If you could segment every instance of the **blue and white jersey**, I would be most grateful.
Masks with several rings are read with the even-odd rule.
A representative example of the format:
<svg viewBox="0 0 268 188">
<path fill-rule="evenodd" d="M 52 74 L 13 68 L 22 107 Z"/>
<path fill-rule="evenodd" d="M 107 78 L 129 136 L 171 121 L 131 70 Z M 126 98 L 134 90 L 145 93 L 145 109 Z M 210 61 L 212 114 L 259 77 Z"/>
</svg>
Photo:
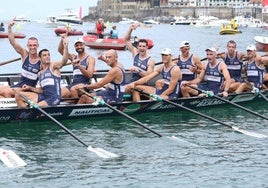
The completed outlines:
<svg viewBox="0 0 268 188">
<path fill-rule="evenodd" d="M 22 69 L 21 76 L 19 82 L 15 85 L 11 86 L 14 87 L 21 87 L 25 84 L 34 87 L 36 86 L 38 79 L 38 74 L 41 69 L 41 61 L 39 60 L 34 63 L 30 63 L 29 54 L 25 59 L 22 65 Z"/>
<path fill-rule="evenodd" d="M 91 79 L 87 77 L 84 75 L 83 74 L 79 68 L 75 66 L 73 66 L 73 80 L 71 85 L 73 86 L 74 85 L 81 83 L 85 84 L 89 84 L 91 83 Z M 80 66 L 81 66 L 85 69 L 87 70 L 88 68 L 88 62 L 87 64 L 88 58 L 90 56 L 88 56 L 86 57 L 80 61 Z"/>
<path fill-rule="evenodd" d="M 263 77 L 265 72 L 265 68 L 261 68 L 257 65 L 255 61 L 251 62 L 253 63 L 247 63 L 246 66 L 247 80 L 250 82 L 254 83 L 254 86 L 260 89 L 262 87 L 263 81 Z"/>
<path fill-rule="evenodd" d="M 181 56 L 179 56 L 177 64 L 180 68 L 182 75 L 182 80 L 188 81 L 192 80 L 196 78 L 196 73 L 195 73 L 191 71 L 190 72 L 190 68 L 193 66 L 192 59 L 193 53 L 186 61 L 182 61 L 180 57 Z"/>
<path fill-rule="evenodd" d="M 60 103 L 61 95 L 61 89 L 60 85 L 61 77 L 54 74 L 53 73 L 50 68 L 48 68 L 45 70 L 40 72 L 39 79 L 40 77 L 40 86 L 42 87 L 43 91 L 42 95 L 43 95 L 44 100 L 49 101 L 47 100 L 53 99 L 53 101 L 57 101 L 53 105 L 59 104 Z M 49 105 L 51 105 L 50 103 Z"/>
<path fill-rule="evenodd" d="M 212 68 L 210 63 L 207 64 L 205 71 L 205 76 L 204 80 L 207 82 L 204 84 L 200 84 L 198 85 L 203 85 L 207 91 L 213 91 L 214 94 L 217 94 L 221 92 L 221 90 L 224 80 L 223 74 L 220 72 L 219 67 L 220 64 L 224 62 L 219 62 L 213 67 Z"/>
<path fill-rule="evenodd" d="M 109 103 L 112 102 L 119 102 L 123 101 L 123 96 L 125 88 L 126 82 L 125 72 L 122 68 L 118 66 L 122 73 L 122 81 L 119 83 L 115 83 L 113 82 L 109 83 L 109 85 L 107 89 L 103 91 L 97 91 L 97 96 L 102 96 L 102 97 L 104 101 Z"/>
<path fill-rule="evenodd" d="M 139 54 L 137 54 L 134 58 L 134 62 L 133 66 L 137 68 L 138 70 L 142 72 L 146 72 L 148 68 L 148 63 L 151 57 L 150 56 L 142 60 L 139 58 Z M 132 82 L 140 79 L 141 77 L 139 73 L 132 73 L 132 76 L 130 82 Z"/>
<path fill-rule="evenodd" d="M 164 91 L 168 89 L 170 83 L 171 77 L 171 72 L 174 67 L 178 65 L 173 65 L 170 69 L 166 70 L 164 66 L 163 67 L 161 71 L 162 78 L 164 79 L 164 85 L 161 90 L 157 89 L 156 92 L 157 95 L 161 95 Z M 169 95 L 169 99 L 173 99 L 178 98 L 178 96 L 180 92 L 180 85 L 181 81 L 179 81 L 174 89 L 174 91 Z"/>
<path fill-rule="evenodd" d="M 237 54 L 237 51 L 234 58 L 230 58 L 228 55 L 228 53 L 226 53 L 225 64 L 226 64 L 231 78 L 232 78 L 236 81 L 240 81 L 241 77 L 242 67 L 243 63 L 239 61 Z"/>
</svg>

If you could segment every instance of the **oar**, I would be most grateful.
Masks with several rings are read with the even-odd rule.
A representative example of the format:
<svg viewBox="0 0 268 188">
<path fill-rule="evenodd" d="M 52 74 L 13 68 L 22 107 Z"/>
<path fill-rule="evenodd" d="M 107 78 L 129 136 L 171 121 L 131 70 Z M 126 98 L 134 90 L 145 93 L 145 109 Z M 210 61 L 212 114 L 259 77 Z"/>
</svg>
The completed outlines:
<svg viewBox="0 0 268 188">
<path fill-rule="evenodd" d="M 21 58 L 17 58 L 15 59 L 14 59 L 6 61 L 0 63 L 0 66 L 11 63 L 16 61 L 21 60 Z"/>
<path fill-rule="evenodd" d="M 5 165 L 9 167 L 22 167 L 27 165 L 27 163 L 17 155 L 14 151 L 10 150 L 6 150 L 2 148 L 0 148 L 0 158 Z"/>
<path fill-rule="evenodd" d="M 107 107 L 114 111 L 115 111 L 121 115 L 122 115 L 128 119 L 132 121 L 140 126 L 153 133 L 159 137 L 162 137 L 162 135 L 151 129 L 139 121 L 133 118 L 127 114 L 110 105 L 103 100 L 97 97 L 91 96 L 90 93 L 89 93 L 82 89 L 79 89 L 79 91 L 80 91 L 94 100 L 99 104 Z"/>
<path fill-rule="evenodd" d="M 35 103 L 28 98 L 24 95 L 18 92 L 14 89 L 14 90 L 19 96 L 23 98 L 23 99 L 29 106 L 34 108 L 38 110 L 47 117 L 51 120 L 57 125 L 60 127 L 66 132 L 83 145 L 86 146 L 89 151 L 93 152 L 99 156 L 100 157 L 105 158 L 109 158 L 118 157 L 116 154 L 109 152 L 101 148 L 94 148 L 91 146 L 86 144 L 67 128 L 62 124 L 54 118 L 49 114 L 46 112 Z"/>
<path fill-rule="evenodd" d="M 267 136 L 262 134 L 251 132 L 242 129 L 235 126 L 232 126 L 225 123 L 207 115 L 201 113 L 190 108 L 186 107 L 182 105 L 166 99 L 163 99 L 163 98 L 159 96 L 154 94 L 150 94 L 140 90 L 136 89 L 134 89 L 142 94 L 146 95 L 157 100 L 166 102 L 173 105 L 188 111 L 198 115 L 220 124 L 232 129 L 236 131 L 244 134 L 247 135 L 254 137 L 261 138 L 266 138 Z"/>
<path fill-rule="evenodd" d="M 196 87 L 190 86 L 192 85 L 187 85 L 187 86 L 200 92 L 206 94 L 210 97 L 213 97 L 218 99 L 226 103 L 231 104 L 231 105 L 243 110 L 247 112 L 262 118 L 268 120 L 268 117 L 266 117 L 258 113 L 253 111 L 238 104 L 228 100 L 228 99 L 223 98 L 219 96 L 213 94 L 213 92 L 206 91 L 198 88 Z"/>
<path fill-rule="evenodd" d="M 88 96 L 93 99 L 101 105 L 104 105 L 109 108 L 115 111 L 121 115 L 122 115 L 128 119 L 132 121 L 142 127 L 151 132 L 155 134 L 159 137 L 163 137 L 164 136 L 151 129 L 139 121 L 119 110 L 106 103 L 105 102 L 105 101 L 98 98 L 99 97 L 94 97 L 89 94 L 89 93 L 82 89 L 78 89 L 82 92 Z M 197 145 L 193 143 L 186 141 L 175 136 L 171 136 L 170 138 L 168 135 L 167 139 L 168 137 L 169 139 L 181 142 L 184 142 L 197 147 Z"/>
</svg>

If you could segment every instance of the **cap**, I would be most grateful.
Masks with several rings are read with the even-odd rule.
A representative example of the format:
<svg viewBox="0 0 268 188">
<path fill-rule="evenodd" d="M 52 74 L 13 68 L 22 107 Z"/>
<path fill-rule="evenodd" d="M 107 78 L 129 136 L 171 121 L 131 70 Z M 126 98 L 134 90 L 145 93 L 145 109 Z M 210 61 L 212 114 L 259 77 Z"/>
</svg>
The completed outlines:
<svg viewBox="0 0 268 188">
<path fill-rule="evenodd" d="M 213 47 L 209 48 L 208 48 L 204 51 L 208 51 L 217 52 L 217 50 Z"/>
<path fill-rule="evenodd" d="M 171 49 L 167 48 L 163 48 L 161 52 L 161 54 L 166 55 L 171 55 Z"/>
<path fill-rule="evenodd" d="M 251 44 L 252 45 L 248 45 L 246 49 L 246 50 L 255 51 L 256 51 L 256 46 Z"/>
<path fill-rule="evenodd" d="M 79 42 L 84 43 L 84 40 L 81 38 L 79 38 L 75 40 L 74 44 L 78 43 Z"/>
<path fill-rule="evenodd" d="M 180 44 L 180 48 L 188 46 L 190 46 L 190 42 L 188 41 L 182 41 Z"/>
</svg>

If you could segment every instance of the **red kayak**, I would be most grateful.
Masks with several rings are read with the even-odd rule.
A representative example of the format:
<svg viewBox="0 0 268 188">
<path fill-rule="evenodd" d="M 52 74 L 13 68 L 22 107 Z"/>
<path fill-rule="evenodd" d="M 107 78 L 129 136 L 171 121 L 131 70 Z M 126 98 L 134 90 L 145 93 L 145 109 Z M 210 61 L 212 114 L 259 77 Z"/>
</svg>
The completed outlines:
<svg viewBox="0 0 268 188">
<path fill-rule="evenodd" d="M 126 44 L 123 38 L 114 39 L 112 38 L 105 38 L 101 39 L 96 37 L 98 36 L 94 35 L 85 35 L 83 38 L 84 42 L 85 40 L 85 45 L 91 48 L 96 49 L 104 49 L 108 50 L 109 49 L 122 50 L 126 50 Z M 148 39 L 145 39 L 148 41 L 149 49 L 151 49 L 154 45 L 152 40 Z"/>
<path fill-rule="evenodd" d="M 68 36 L 83 35 L 83 32 L 78 30 L 73 29 L 69 31 L 68 32 Z M 54 30 L 57 36 L 61 35 L 62 34 L 67 33 L 67 29 L 65 28 L 57 28 Z"/>
<path fill-rule="evenodd" d="M 22 33 L 14 33 L 14 37 L 17 38 L 21 38 L 22 39 L 26 37 L 26 35 Z M 6 32 L 0 32 L 0 38 L 8 38 L 8 33 Z"/>
</svg>

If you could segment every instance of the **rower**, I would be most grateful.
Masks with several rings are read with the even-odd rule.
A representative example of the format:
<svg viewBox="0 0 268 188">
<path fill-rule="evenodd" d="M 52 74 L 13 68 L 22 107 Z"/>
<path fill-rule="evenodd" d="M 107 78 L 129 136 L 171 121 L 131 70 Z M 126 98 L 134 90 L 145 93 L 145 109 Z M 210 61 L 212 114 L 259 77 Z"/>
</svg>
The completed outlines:
<svg viewBox="0 0 268 188">
<path fill-rule="evenodd" d="M 175 99 L 177 98 L 179 93 L 180 93 L 180 81 L 182 77 L 180 69 L 177 65 L 173 63 L 172 58 L 171 50 L 168 48 L 164 48 L 161 52 L 162 59 L 163 65 L 160 66 L 153 72 L 143 77 L 138 80 L 131 83 L 126 86 L 126 90 L 130 90 L 130 91 L 134 88 L 148 93 L 160 95 L 162 98 L 167 99 Z M 146 83 L 157 76 L 162 75 L 164 82 L 163 84 L 158 83 L 153 87 L 154 86 L 143 85 Z M 134 90 L 132 91 L 133 97 L 133 101 L 138 102 L 136 101 L 140 101 L 140 92 Z"/>
<path fill-rule="evenodd" d="M 85 43 L 83 39 L 79 38 L 80 39 L 76 39 L 74 43 L 74 47 L 77 53 L 77 55 L 68 53 L 69 59 L 71 60 L 73 68 L 73 78 L 71 83 L 66 87 L 62 87 L 62 98 L 77 98 L 82 95 L 82 94 L 78 92 L 79 91 L 73 87 L 80 84 L 82 86 L 90 84 L 94 73 L 95 65 L 95 58 L 89 55 L 85 50 Z M 62 41 L 66 36 L 66 34 L 61 35 L 62 39 L 59 43 L 58 50 L 62 55 L 63 53 L 63 45 Z"/>
<path fill-rule="evenodd" d="M 245 65 L 246 73 L 246 80 L 240 84 L 240 86 L 236 89 L 235 93 L 240 93 L 246 91 L 252 91 L 253 88 L 261 89 L 265 88 L 263 86 L 264 81 L 265 65 L 267 66 L 268 64 L 268 57 L 266 56 L 261 56 L 256 54 L 256 46 L 254 45 L 248 45 L 246 49 L 247 50 L 248 62 L 246 62 L 246 67 Z"/>
<path fill-rule="evenodd" d="M 12 27 L 13 27 L 15 23 L 13 20 L 9 22 L 8 29 L 8 35 L 9 41 L 10 43 L 17 53 L 21 55 L 22 63 L 22 70 L 20 79 L 18 83 L 14 85 L 10 86 L 9 85 L 5 86 L 0 86 L 0 97 L 10 98 L 15 96 L 13 89 L 17 89 L 15 90 L 20 91 L 24 90 L 22 88 L 24 84 L 31 85 L 29 86 L 35 87 L 37 83 L 38 79 L 38 73 L 41 69 L 41 63 L 38 56 L 38 52 L 37 51 L 39 46 L 38 39 L 34 37 L 30 37 L 27 42 L 27 46 L 28 50 L 24 48 L 18 43 L 16 41 L 14 37 L 14 33 L 12 31 Z"/>
<path fill-rule="evenodd" d="M 242 77 L 243 59 L 247 56 L 244 53 L 236 51 L 236 47 L 237 47 L 236 43 L 234 40 L 230 40 L 227 44 L 227 52 L 219 53 L 217 57 L 222 58 L 227 66 L 231 79 L 230 87 L 228 92 L 231 93 L 235 91 L 239 86 L 242 80 L 241 75 Z"/>
<path fill-rule="evenodd" d="M 81 89 L 90 90 L 98 89 L 102 88 L 107 85 L 108 85 L 105 90 L 101 90 L 94 92 L 92 92 L 92 96 L 96 96 L 98 98 L 102 99 L 107 103 L 115 102 L 119 102 L 123 101 L 124 87 L 126 83 L 125 75 L 125 71 L 123 66 L 122 64 L 118 62 L 118 55 L 116 50 L 108 50 L 105 55 L 105 61 L 111 68 L 105 76 L 99 81 L 93 84 L 91 84 L 84 86 L 78 85 L 74 86 L 77 90 Z M 94 103 L 94 100 L 90 97 L 85 94 L 80 97 L 78 104 L 93 103 Z"/>
<path fill-rule="evenodd" d="M 182 87 L 184 87 L 185 95 L 186 97 L 190 97 L 191 95 L 195 95 L 195 96 L 199 95 L 198 90 L 190 88 L 186 85 L 191 85 L 195 87 L 198 83 L 198 88 L 199 88 L 206 91 L 210 91 L 216 94 L 220 93 L 224 96 L 222 97 L 227 97 L 230 84 L 230 77 L 229 72 L 226 65 L 223 61 L 217 59 L 217 50 L 214 48 L 208 48 L 207 50 L 206 48 L 207 58 L 208 62 L 205 65 L 206 68 L 202 70 L 200 74 L 194 80 L 190 81 L 182 81 Z M 204 78 L 206 78 L 205 82 L 201 84 L 200 83 L 204 81 Z M 225 79 L 225 83 L 224 87 L 222 87 L 224 81 Z"/>
</svg>

